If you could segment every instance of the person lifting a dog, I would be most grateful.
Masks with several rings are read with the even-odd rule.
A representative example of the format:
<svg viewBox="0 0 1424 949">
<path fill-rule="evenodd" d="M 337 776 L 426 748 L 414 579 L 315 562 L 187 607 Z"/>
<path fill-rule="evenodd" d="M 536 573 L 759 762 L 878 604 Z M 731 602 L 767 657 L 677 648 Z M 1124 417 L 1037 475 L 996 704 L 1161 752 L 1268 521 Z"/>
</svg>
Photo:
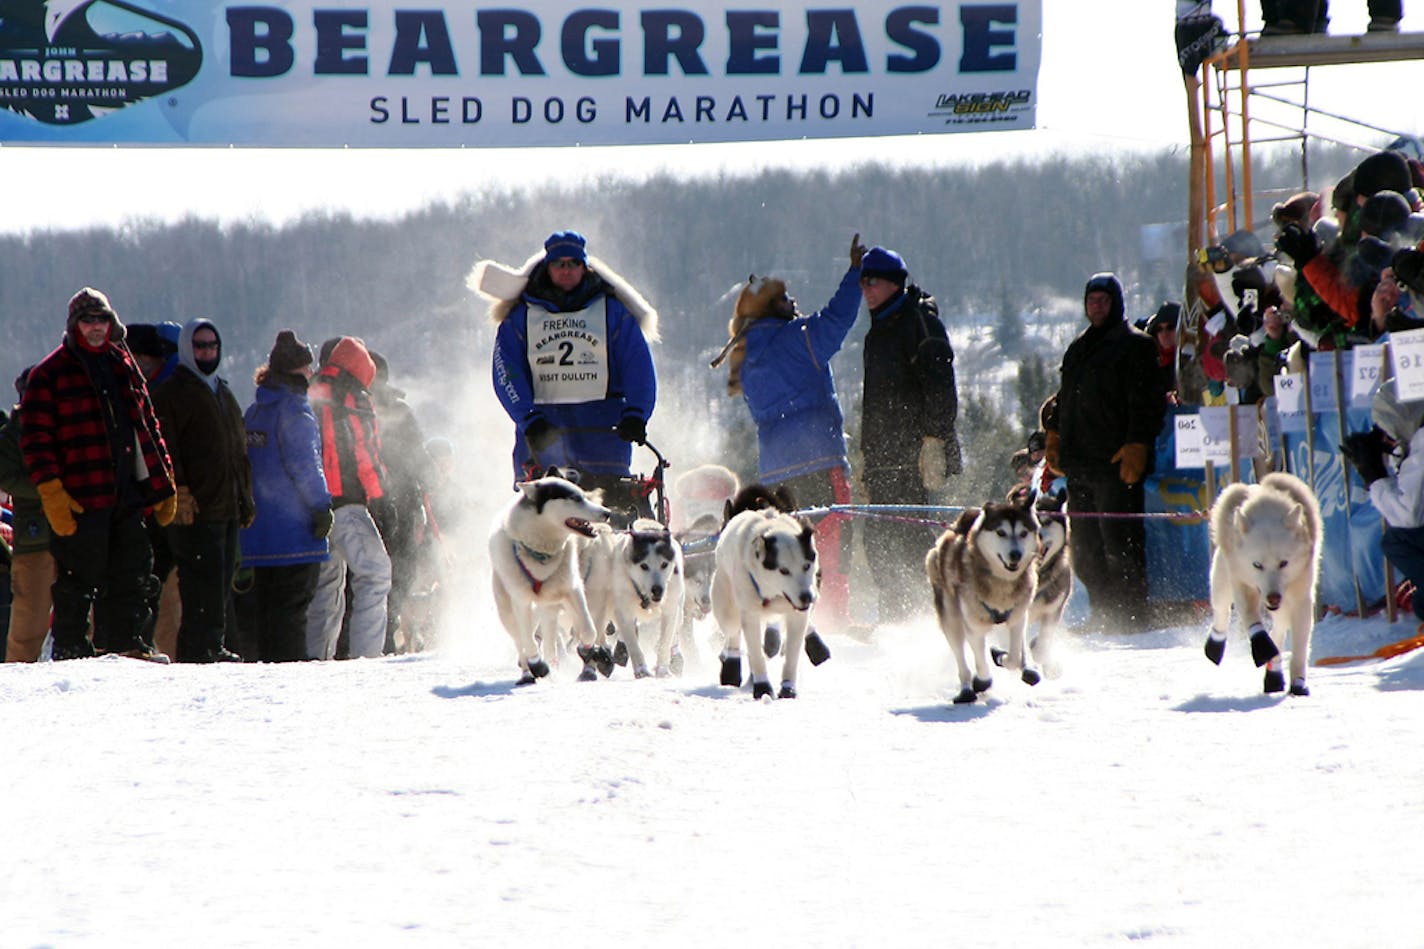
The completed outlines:
<svg viewBox="0 0 1424 949">
<path fill-rule="evenodd" d="M 466 284 L 490 303 L 489 314 L 497 329 L 492 368 L 494 391 L 516 428 L 513 462 L 516 482 L 554 465 L 574 477 L 585 490 L 603 489 L 605 504 L 615 511 L 615 525 L 626 526 L 633 518 L 654 516 L 648 498 L 629 488 L 632 444 L 645 444 L 647 426 L 656 402 L 657 380 L 648 344 L 658 340 L 658 314 L 645 298 L 603 261 L 587 253 L 587 239 L 576 230 L 551 233 L 541 249 L 516 270 L 487 259 L 477 263 Z"/>
</svg>

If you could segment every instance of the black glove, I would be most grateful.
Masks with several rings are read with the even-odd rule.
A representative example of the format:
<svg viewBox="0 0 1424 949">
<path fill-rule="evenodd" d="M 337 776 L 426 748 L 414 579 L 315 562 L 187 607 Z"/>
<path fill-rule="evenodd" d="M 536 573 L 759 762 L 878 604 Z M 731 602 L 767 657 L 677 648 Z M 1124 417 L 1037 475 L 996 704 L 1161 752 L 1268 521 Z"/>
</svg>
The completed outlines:
<svg viewBox="0 0 1424 949">
<path fill-rule="evenodd" d="M 328 538 L 334 523 L 334 513 L 329 507 L 316 512 L 312 519 L 311 529 L 316 538 L 323 539 Z"/>
<path fill-rule="evenodd" d="M 1366 432 L 1357 432 L 1347 435 L 1344 442 L 1340 447 L 1341 454 L 1353 466 L 1367 486 L 1388 476 L 1384 461 L 1385 448 L 1384 434 L 1377 426 Z"/>
<path fill-rule="evenodd" d="M 1413 249 L 1407 249 L 1396 252 L 1392 260 L 1392 267 L 1397 281 L 1416 293 L 1424 294 L 1424 252 Z"/>
<path fill-rule="evenodd" d="M 396 506 L 388 496 L 384 496 L 368 501 L 368 508 L 383 540 L 389 541 L 397 530 L 398 524 L 398 516 Z"/>
<path fill-rule="evenodd" d="M 617 425 L 617 434 L 623 440 L 641 445 L 646 443 L 646 422 L 642 419 L 635 416 L 624 416 Z"/>
<path fill-rule="evenodd" d="M 540 454 L 554 444 L 559 438 L 559 430 L 543 418 L 536 418 L 527 425 L 524 434 L 525 442 L 533 453 Z"/>
<path fill-rule="evenodd" d="M 1295 263 L 1298 270 L 1303 269 L 1307 263 L 1319 254 L 1319 246 L 1314 233 L 1298 224 L 1290 223 L 1276 237 L 1276 248 L 1291 258 Z"/>
</svg>

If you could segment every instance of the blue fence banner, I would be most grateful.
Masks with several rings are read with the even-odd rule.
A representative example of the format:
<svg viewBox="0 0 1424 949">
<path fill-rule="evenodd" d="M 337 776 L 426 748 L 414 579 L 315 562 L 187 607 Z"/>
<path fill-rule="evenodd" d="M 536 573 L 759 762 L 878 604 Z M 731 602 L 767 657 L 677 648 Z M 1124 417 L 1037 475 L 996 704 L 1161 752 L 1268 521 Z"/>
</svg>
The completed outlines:
<svg viewBox="0 0 1424 949">
<path fill-rule="evenodd" d="M 8 144 L 115 144 L 286 147 L 517 147 L 747 141 L 1031 129 L 1035 124 L 1042 31 L 1041 0 L 829 5 L 784 0 L 725 4 L 607 1 L 585 5 L 537 0 L 488 5 L 439 1 L 402 5 L 386 0 L 202 0 L 0 0 L 0 140 Z"/>
</svg>

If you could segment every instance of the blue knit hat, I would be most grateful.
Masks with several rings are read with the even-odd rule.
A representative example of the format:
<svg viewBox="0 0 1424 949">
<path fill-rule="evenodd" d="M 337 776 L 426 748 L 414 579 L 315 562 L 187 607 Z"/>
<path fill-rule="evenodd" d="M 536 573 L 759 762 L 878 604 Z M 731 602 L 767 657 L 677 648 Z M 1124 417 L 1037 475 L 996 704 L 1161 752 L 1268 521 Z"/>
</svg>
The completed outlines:
<svg viewBox="0 0 1424 949">
<path fill-rule="evenodd" d="M 587 260 L 586 247 L 586 239 L 580 232 L 568 230 L 551 234 L 544 243 L 546 260 L 573 259 L 583 263 Z"/>
<path fill-rule="evenodd" d="M 865 253 L 861 265 L 861 276 L 883 278 L 903 286 L 908 278 L 908 271 L 902 257 L 895 252 L 880 246 L 875 246 Z"/>
</svg>

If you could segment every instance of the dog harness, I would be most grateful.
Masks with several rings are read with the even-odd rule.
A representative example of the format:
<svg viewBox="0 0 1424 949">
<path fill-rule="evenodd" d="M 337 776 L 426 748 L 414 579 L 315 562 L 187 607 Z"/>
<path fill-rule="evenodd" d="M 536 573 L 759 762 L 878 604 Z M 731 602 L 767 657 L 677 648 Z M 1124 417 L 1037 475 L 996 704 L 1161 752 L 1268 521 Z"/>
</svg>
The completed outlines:
<svg viewBox="0 0 1424 949">
<path fill-rule="evenodd" d="M 551 553 L 546 553 L 536 550 L 516 541 L 512 545 L 515 560 L 521 572 L 529 582 L 535 595 L 541 592 L 543 581 L 535 578 L 526 567 L 520 555 L 521 549 L 533 560 L 540 563 L 546 563 L 555 555 Z"/>
<path fill-rule="evenodd" d="M 1004 611 L 995 610 L 982 600 L 979 602 L 988 615 L 993 624 L 1003 624 L 1007 623 L 1013 611 L 1012 608 Z"/>
<path fill-rule="evenodd" d="M 748 577 L 757 596 L 761 599 L 763 608 L 769 607 L 771 601 L 764 596 L 761 591 L 753 573 L 749 569 Z"/>
</svg>

